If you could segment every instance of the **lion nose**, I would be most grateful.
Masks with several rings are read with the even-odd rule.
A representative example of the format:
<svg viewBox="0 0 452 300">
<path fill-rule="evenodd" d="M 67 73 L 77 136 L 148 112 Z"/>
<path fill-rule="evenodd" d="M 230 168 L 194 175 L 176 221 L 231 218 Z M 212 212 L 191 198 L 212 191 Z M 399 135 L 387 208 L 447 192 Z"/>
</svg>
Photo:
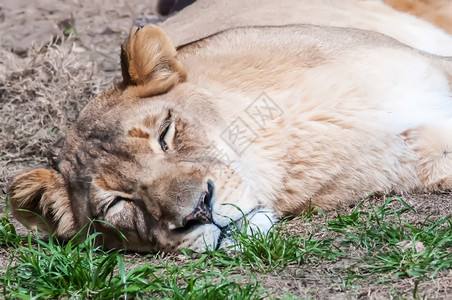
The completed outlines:
<svg viewBox="0 0 452 300">
<path fill-rule="evenodd" d="M 213 186 L 210 184 L 208 184 L 208 191 L 202 193 L 197 205 L 192 213 L 191 213 L 183 219 L 183 225 L 186 226 L 190 222 L 196 222 L 202 224 L 211 223 L 213 222 L 212 215 L 211 207 L 210 207 L 213 190 Z"/>
</svg>

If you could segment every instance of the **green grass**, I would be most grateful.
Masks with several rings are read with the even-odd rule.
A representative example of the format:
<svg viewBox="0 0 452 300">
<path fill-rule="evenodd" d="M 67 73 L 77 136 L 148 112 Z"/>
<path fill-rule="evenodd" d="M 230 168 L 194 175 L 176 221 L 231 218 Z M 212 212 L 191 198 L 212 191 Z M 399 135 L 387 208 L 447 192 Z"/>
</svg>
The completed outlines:
<svg viewBox="0 0 452 300">
<path fill-rule="evenodd" d="M 333 218 L 314 216 L 311 211 L 302 217 L 303 222 L 312 222 L 315 217 L 318 227 L 313 234 L 306 236 L 291 235 L 285 231 L 286 221 L 276 224 L 268 233 L 256 232 L 252 237 L 236 229 L 231 232 L 237 243 L 234 248 L 212 251 L 199 255 L 196 259 L 189 258 L 194 254 L 188 250 L 184 251 L 187 257 L 182 263 L 156 255 L 141 256 L 139 263 L 135 265 L 120 251 L 104 251 L 94 242 L 102 236 L 98 232 L 88 236 L 80 243 L 80 234 L 64 244 L 51 236 L 47 240 L 18 236 L 13 225 L 8 220 L 8 209 L 0 221 L 0 246 L 10 252 L 12 256 L 8 269 L 0 271 L 1 296 L 6 299 L 40 299 L 49 298 L 72 299 L 147 299 L 151 298 L 174 299 L 256 299 L 271 298 L 276 296 L 264 289 L 261 274 L 283 274 L 287 267 L 326 265 L 345 259 L 353 260 L 352 264 L 345 267 L 344 272 L 336 274 L 344 284 L 345 289 L 359 287 L 361 281 L 370 276 L 378 278 L 373 284 L 387 285 L 400 278 L 413 278 L 417 285 L 412 295 L 416 296 L 418 283 L 435 277 L 438 273 L 447 272 L 452 268 L 452 222 L 451 217 L 437 219 L 429 218 L 418 224 L 408 223 L 404 217 L 408 214 L 415 214 L 415 210 L 399 197 L 387 197 L 382 206 L 367 205 L 366 199 L 349 214 L 338 214 Z M 292 295 L 282 291 L 283 298 L 292 299 Z M 415 247 L 416 242 L 424 247 L 418 252 Z M 408 247 L 399 246 L 403 241 Z"/>
<path fill-rule="evenodd" d="M 5 213 L 0 219 L 0 246 L 16 247 L 22 242 L 23 238 L 18 235 L 17 234 L 14 225 L 10 222 L 8 218 L 9 214 L 9 209 L 7 205 Z M 0 196 L 0 201 L 5 201 L 3 202 L 8 203 L 8 199 Z"/>
<path fill-rule="evenodd" d="M 361 211 L 358 205 L 350 215 L 338 215 L 335 219 L 327 221 L 327 228 L 340 234 L 338 241 L 347 244 L 351 244 L 357 248 L 364 249 L 367 253 L 352 269 L 356 271 L 350 271 L 349 278 L 367 276 L 371 274 L 381 274 L 388 273 L 391 278 L 414 277 L 424 280 L 435 277 L 439 271 L 446 271 L 452 268 L 452 221 L 450 216 L 434 220 L 427 218 L 420 224 L 411 224 L 401 219 L 404 214 L 415 210 L 399 197 L 387 197 L 385 203 L 379 207 L 372 207 Z M 415 247 L 416 243 L 422 245 L 423 251 L 417 251 Z M 400 242 L 408 243 L 408 247 L 401 247 Z"/>
<path fill-rule="evenodd" d="M 149 274 L 149 270 L 138 269 L 128 275 L 124 274 L 123 261 L 120 252 L 104 252 L 96 247 L 94 241 L 98 234 L 93 234 L 81 243 L 76 243 L 76 238 L 64 244 L 50 237 L 48 242 L 32 238 L 29 234 L 27 245 L 17 248 L 6 272 L 1 278 L 4 288 L 3 292 L 5 296 L 24 299 L 41 298 L 57 298 L 63 295 L 75 298 L 113 298 L 117 292 L 127 294 L 132 289 L 144 288 L 137 279 L 146 279 Z M 115 273 L 115 269 L 119 265 L 119 270 Z"/>
<path fill-rule="evenodd" d="M 74 239 L 66 243 L 62 244 L 51 237 L 48 242 L 28 237 L 27 245 L 16 249 L 11 264 L 6 271 L 0 278 L 3 286 L 3 294 L 5 298 L 35 299 L 52 298 L 85 299 L 112 299 L 119 298 L 123 299 L 155 297 L 170 299 L 235 299 L 259 299 L 267 293 L 260 287 L 256 279 L 252 278 L 242 282 L 243 276 L 229 276 L 229 271 L 225 269 L 219 270 L 215 268 L 216 263 L 206 255 L 186 265 L 181 266 L 163 261 L 158 265 L 146 263 L 127 272 L 122 252 L 114 251 L 104 251 L 95 245 L 95 240 L 100 234 L 96 233 L 91 235 L 81 243 L 76 243 Z M 151 255 L 151 259 L 159 259 Z"/>
<path fill-rule="evenodd" d="M 171 263 L 165 263 L 164 294 L 162 292 L 163 298 L 178 299 L 260 299 L 269 295 L 266 291 L 259 286 L 259 283 L 255 276 L 249 273 L 242 275 L 237 275 L 233 268 L 223 267 L 218 267 L 222 264 L 214 260 L 207 254 L 203 254 L 200 258 L 188 264 L 181 266 Z"/>
<path fill-rule="evenodd" d="M 232 236 L 238 243 L 231 252 L 235 252 L 234 256 L 224 256 L 222 260 L 225 265 L 235 264 L 236 265 L 247 266 L 251 269 L 262 273 L 266 273 L 282 269 L 290 264 L 301 264 L 317 258 L 321 258 L 333 260 L 342 255 L 338 248 L 335 247 L 333 239 L 329 237 L 317 239 L 311 235 L 306 237 L 290 235 L 284 231 L 284 226 L 287 221 L 283 221 L 273 225 L 272 229 L 266 233 L 258 231 L 251 236 L 246 233 L 247 223 L 242 230 L 236 230 L 232 231 Z"/>
<path fill-rule="evenodd" d="M 268 292 L 261 288 L 257 279 L 250 273 L 240 274 L 230 266 L 226 267 L 211 258 L 211 254 L 203 254 L 200 258 L 183 265 L 163 260 L 158 256 L 148 255 L 149 262 L 158 260 L 158 264 L 144 263 L 127 271 L 128 262 L 124 262 L 124 254 L 120 251 L 105 251 L 96 244 L 96 239 L 102 238 L 100 233 L 91 234 L 84 239 L 80 239 L 81 231 L 71 241 L 61 243 L 51 235 L 47 241 L 29 235 L 24 238 L 17 235 L 14 227 L 8 220 L 8 210 L 1 219 L 0 236 L 1 246 L 9 248 L 12 255 L 9 266 L 0 276 L 3 299 L 51 299 L 55 298 L 74 299 L 146 299 L 150 298 L 179 299 L 261 299 L 268 296 Z"/>
</svg>

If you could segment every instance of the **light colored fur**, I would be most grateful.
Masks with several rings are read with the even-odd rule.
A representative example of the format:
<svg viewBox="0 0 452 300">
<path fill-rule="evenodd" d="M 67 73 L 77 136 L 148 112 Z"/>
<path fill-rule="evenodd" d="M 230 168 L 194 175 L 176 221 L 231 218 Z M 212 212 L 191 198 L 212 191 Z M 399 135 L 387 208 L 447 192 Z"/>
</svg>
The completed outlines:
<svg viewBox="0 0 452 300">
<path fill-rule="evenodd" d="M 434 24 L 452 34 L 452 1 L 448 0 L 384 0 L 384 2 L 396 9 L 401 11 L 406 12 L 424 19 Z"/>
<path fill-rule="evenodd" d="M 58 171 L 39 169 L 26 172 L 15 178 L 9 191 L 14 214 L 21 219 L 31 217 L 19 208 L 32 210 L 43 217 L 58 236 L 67 238 L 91 219 L 103 220 L 117 227 L 129 240 L 122 242 L 106 223 L 95 224 L 96 229 L 106 233 L 105 246 L 141 251 L 177 251 L 184 247 L 200 250 L 221 246 L 221 231 L 233 221 L 241 224 L 245 215 L 252 227 L 265 231 L 280 217 L 298 214 L 309 206 L 330 209 L 354 202 L 373 192 L 435 191 L 452 188 L 452 59 L 418 51 L 378 33 L 354 29 L 301 25 L 297 26 L 242 28 L 229 30 L 182 48 L 176 53 L 168 38 L 156 27 L 133 28 L 122 52 L 123 83 L 100 95 L 86 106 L 73 129 L 69 131 L 59 157 Z M 187 225 L 186 218 L 198 207 L 210 183 L 215 187 L 211 203 L 213 221 Z M 241 124 L 242 136 L 248 143 L 246 149 L 232 147 L 230 130 L 234 124 Z M 261 123 L 252 112 L 255 108 L 263 109 L 263 102 L 273 104 L 274 116 Z M 42 223 L 29 218 L 29 223 L 43 227 Z"/>
<path fill-rule="evenodd" d="M 195 54 L 190 49 L 182 50 L 181 64 L 194 67 L 187 69 L 192 83 L 213 82 L 210 94 L 218 100 L 214 102 L 226 121 L 224 127 L 239 116 L 260 136 L 240 158 L 229 152 L 243 171 L 243 177 L 248 179 L 254 195 L 277 212 L 279 216 L 299 212 L 312 201 L 312 205 L 328 209 L 374 192 L 403 192 L 415 189 L 434 190 L 440 187 L 450 189 L 451 159 L 448 150 L 452 134 L 450 123 L 452 118 L 450 83 L 447 76 L 450 72 L 450 61 L 447 72 L 441 68 L 435 68 L 433 64 L 437 59 L 415 53 L 382 36 L 381 44 L 377 41 L 361 46 L 352 46 L 345 39 L 359 33 L 351 31 L 345 38 L 341 29 L 324 32 L 315 28 L 299 29 L 269 29 L 268 39 L 261 41 L 257 39 L 258 32 L 252 29 L 239 31 L 215 39 Z M 285 111 L 282 117 L 260 129 L 244 111 L 263 91 Z M 239 47 L 240 40 L 246 37 L 254 42 L 237 52 L 213 51 L 218 45 L 226 44 Z M 368 37 L 364 35 L 351 40 L 352 45 Z M 277 42 L 277 55 L 271 55 L 270 50 Z M 222 140 L 218 139 L 221 148 L 228 149 Z M 209 68 L 215 61 L 217 69 Z M 410 138 L 416 134 L 416 141 Z"/>
<path fill-rule="evenodd" d="M 261 26 L 285 26 L 293 24 L 309 24 L 319 26 L 359 29 L 382 33 L 395 39 L 411 47 L 434 54 L 450 56 L 452 52 L 452 37 L 443 30 L 425 20 L 410 14 L 397 11 L 389 6 L 382 0 L 290 0 L 276 2 L 272 0 L 231 0 L 227 1 L 217 0 L 197 0 L 195 4 L 185 9 L 168 21 L 163 23 L 162 27 L 172 39 L 177 48 L 224 30 L 240 27 Z M 389 0 L 397 7 L 402 8 L 410 3 L 416 3 L 421 17 L 425 17 L 428 11 L 434 17 L 444 15 L 446 20 L 451 20 L 450 5 L 450 0 Z M 430 5 L 423 5 L 426 1 Z"/>
</svg>

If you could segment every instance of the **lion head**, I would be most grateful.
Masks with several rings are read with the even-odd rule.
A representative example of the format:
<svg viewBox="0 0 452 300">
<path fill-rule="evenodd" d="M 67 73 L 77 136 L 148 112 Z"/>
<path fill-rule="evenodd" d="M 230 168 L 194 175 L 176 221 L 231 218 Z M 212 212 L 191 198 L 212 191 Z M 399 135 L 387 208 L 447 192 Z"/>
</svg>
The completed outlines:
<svg viewBox="0 0 452 300">
<path fill-rule="evenodd" d="M 9 189 L 9 197 L 14 216 L 28 226 L 36 227 L 53 232 L 62 239 L 68 239 L 92 220 L 101 220 L 92 224 L 96 230 L 105 233 L 105 246 L 138 251 L 177 251 L 183 248 L 198 250 L 219 247 L 223 230 L 233 221 L 239 220 L 245 214 L 254 214 L 259 204 L 242 178 L 226 163 L 211 154 L 216 135 L 214 124 L 223 122 L 207 94 L 186 81 L 186 73 L 178 59 L 176 50 L 164 32 L 157 27 L 148 25 L 142 28 L 134 27 L 121 51 L 123 82 L 92 100 L 81 113 L 76 123 L 66 136 L 54 169 L 39 169 L 27 171 L 15 177 Z M 126 237 L 126 241 L 122 240 L 118 230 Z"/>
</svg>

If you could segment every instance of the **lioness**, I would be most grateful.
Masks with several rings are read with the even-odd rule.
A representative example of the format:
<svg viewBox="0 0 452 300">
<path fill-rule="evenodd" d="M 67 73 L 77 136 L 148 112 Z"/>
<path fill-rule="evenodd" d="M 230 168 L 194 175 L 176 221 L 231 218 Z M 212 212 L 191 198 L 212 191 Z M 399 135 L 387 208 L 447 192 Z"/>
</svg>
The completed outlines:
<svg viewBox="0 0 452 300">
<path fill-rule="evenodd" d="M 264 232 L 279 218 L 300 213 L 310 205 L 326 210 L 355 201 L 373 192 L 435 191 L 452 188 L 452 58 L 433 55 L 414 49 L 380 33 L 357 29 L 306 25 L 249 27 L 229 29 L 184 46 L 177 51 L 166 34 L 156 26 L 149 25 L 142 28 L 134 27 L 122 49 L 121 58 L 123 82 L 93 99 L 82 111 L 77 122 L 67 134 L 55 169 L 37 169 L 24 172 L 15 177 L 9 188 L 9 199 L 15 216 L 27 225 L 50 230 L 63 240 L 71 237 L 92 219 L 106 222 L 93 222 L 97 230 L 105 233 L 105 246 L 140 251 L 177 251 L 185 247 L 198 251 L 217 248 L 228 243 L 224 234 L 232 222 L 242 227 L 244 217 L 248 220 L 250 233 L 257 228 Z M 115 228 L 126 236 L 127 241 L 122 241 Z"/>
</svg>

